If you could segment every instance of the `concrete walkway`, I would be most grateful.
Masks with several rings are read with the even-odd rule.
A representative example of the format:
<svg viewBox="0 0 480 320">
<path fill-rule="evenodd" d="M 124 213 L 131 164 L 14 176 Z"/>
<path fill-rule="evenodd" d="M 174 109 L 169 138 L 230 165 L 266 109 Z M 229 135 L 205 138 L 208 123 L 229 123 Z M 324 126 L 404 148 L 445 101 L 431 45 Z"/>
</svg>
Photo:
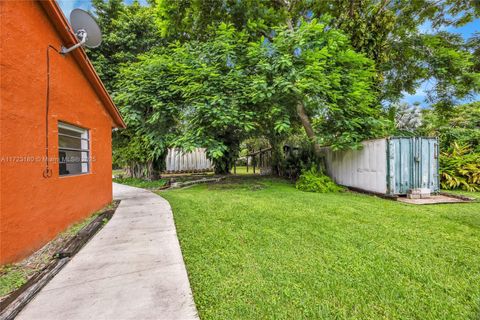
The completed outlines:
<svg viewBox="0 0 480 320">
<path fill-rule="evenodd" d="M 113 217 L 108 223 L 40 292 L 18 315 L 17 319 L 63 319 L 73 320 L 100 319 L 118 320 L 127 319 L 198 319 L 186 271 L 177 237 L 170 205 L 163 198 L 146 190 L 114 184 L 114 198 L 122 200 Z"/>
</svg>

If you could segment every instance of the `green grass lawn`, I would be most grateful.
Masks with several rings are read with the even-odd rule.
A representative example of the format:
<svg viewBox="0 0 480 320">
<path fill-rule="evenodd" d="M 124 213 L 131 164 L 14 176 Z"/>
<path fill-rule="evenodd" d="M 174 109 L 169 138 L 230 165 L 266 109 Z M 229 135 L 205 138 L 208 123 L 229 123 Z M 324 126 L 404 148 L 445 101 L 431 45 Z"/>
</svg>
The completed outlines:
<svg viewBox="0 0 480 320">
<path fill-rule="evenodd" d="M 113 169 L 112 171 L 112 175 L 116 176 L 121 175 L 125 175 L 125 170 L 123 169 Z"/>
<path fill-rule="evenodd" d="M 113 181 L 114 182 L 118 183 L 132 186 L 140 188 L 151 189 L 157 189 L 162 187 L 166 185 L 168 181 L 167 179 L 162 179 L 154 180 L 150 181 L 137 178 L 114 178 Z"/>
<path fill-rule="evenodd" d="M 253 167 L 251 166 L 248 167 L 248 173 L 247 171 L 247 167 L 245 166 L 237 166 L 236 169 L 236 175 L 253 175 Z M 260 168 L 256 167 L 255 170 L 255 174 L 259 175 L 260 173 Z M 233 174 L 234 174 L 234 170 L 232 167 L 231 172 Z"/>
<path fill-rule="evenodd" d="M 480 192 L 472 192 L 461 190 L 442 190 L 442 192 L 459 195 L 461 195 L 472 198 L 476 199 L 480 199 Z"/>
<path fill-rule="evenodd" d="M 306 193 L 296 190 L 292 184 L 279 180 L 252 177 L 183 189 L 160 192 L 172 205 L 176 224 L 198 311 L 201 319 L 480 319 L 480 203 L 415 206 L 355 193 L 325 194 Z"/>
</svg>

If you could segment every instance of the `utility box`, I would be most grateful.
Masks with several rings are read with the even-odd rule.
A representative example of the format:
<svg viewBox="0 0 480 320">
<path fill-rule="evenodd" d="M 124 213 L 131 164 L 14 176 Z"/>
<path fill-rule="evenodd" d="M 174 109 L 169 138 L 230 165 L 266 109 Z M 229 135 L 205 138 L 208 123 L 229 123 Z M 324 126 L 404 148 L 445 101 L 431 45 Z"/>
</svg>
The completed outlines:
<svg viewBox="0 0 480 320">
<path fill-rule="evenodd" d="M 390 137 L 362 142 L 363 149 L 357 150 L 332 151 L 329 147 L 322 148 L 325 154 L 327 174 L 338 184 L 370 192 L 388 195 L 405 195 L 414 189 L 423 189 L 425 194 L 428 190 L 432 193 L 439 192 L 439 167 L 438 160 L 439 150 L 437 138 L 417 137 Z"/>
</svg>

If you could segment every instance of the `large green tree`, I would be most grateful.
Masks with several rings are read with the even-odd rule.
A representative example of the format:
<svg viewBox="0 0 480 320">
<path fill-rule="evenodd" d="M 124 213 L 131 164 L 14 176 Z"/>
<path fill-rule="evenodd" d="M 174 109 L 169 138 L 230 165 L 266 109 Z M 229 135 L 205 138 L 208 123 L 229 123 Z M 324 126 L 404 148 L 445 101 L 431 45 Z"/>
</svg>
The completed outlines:
<svg viewBox="0 0 480 320">
<path fill-rule="evenodd" d="M 196 147 L 205 147 L 208 151 L 207 155 L 213 161 L 216 173 L 228 173 L 239 151 L 241 141 L 248 137 L 254 129 L 254 113 L 248 100 L 248 83 L 242 60 L 246 51 L 246 42 L 244 34 L 223 23 L 212 38 L 205 42 L 175 42 L 165 48 L 154 50 L 122 69 L 116 80 L 116 100 L 125 118 L 128 128 L 121 136 L 125 137 L 121 141 L 122 148 L 118 148 L 118 155 L 125 163 L 140 164 L 150 169 L 150 164 L 162 163 L 168 147 L 175 146 L 188 151 Z M 141 158 L 142 153 L 147 158 Z"/>
<path fill-rule="evenodd" d="M 375 134 L 381 124 L 376 118 L 379 114 L 379 106 L 375 104 L 375 96 L 370 89 L 373 82 L 374 71 L 373 62 L 361 54 L 356 53 L 350 45 L 348 37 L 338 30 L 327 28 L 327 23 L 313 20 L 302 23 L 296 28 L 283 27 L 276 30 L 276 35 L 271 42 L 264 39 L 254 42 L 247 42 L 248 34 L 237 31 L 232 25 L 220 24 L 214 36 L 207 41 L 176 43 L 158 53 L 153 52 L 122 71 L 119 82 L 117 99 L 129 124 L 144 136 L 153 131 L 159 130 L 155 139 L 162 135 L 170 115 L 182 114 L 176 127 L 183 133 L 171 141 L 175 145 L 188 149 L 199 146 L 206 147 L 218 173 L 228 173 L 239 151 L 241 141 L 255 134 L 262 134 L 268 137 L 273 148 L 281 148 L 280 141 L 297 124 L 302 126 L 317 152 L 317 156 L 321 156 L 320 144 L 330 144 L 336 148 L 356 146 L 362 140 Z"/>
<path fill-rule="evenodd" d="M 133 176 L 153 178 L 164 164 L 158 160 L 163 158 L 172 125 L 166 127 L 164 120 L 171 121 L 169 113 L 164 111 L 152 110 L 157 104 L 155 99 L 150 99 L 151 106 L 147 106 L 145 98 L 152 86 L 148 82 L 151 78 L 143 79 L 144 72 L 144 61 L 136 64 L 141 54 L 158 47 L 166 43 L 161 36 L 155 21 L 152 6 L 142 6 L 137 0 L 128 6 L 123 0 L 92 0 L 92 10 L 102 30 L 103 40 L 100 47 L 87 51 L 90 58 L 97 72 L 116 103 L 120 108 L 127 124 L 127 129 L 115 132 L 113 136 L 113 151 L 114 163 L 128 168 Z M 121 71 L 122 66 L 133 62 L 132 68 L 138 67 L 138 74 L 127 68 Z M 139 87 L 132 86 L 133 79 L 138 80 Z M 152 119 L 148 119 L 155 115 L 159 117 Z M 153 123 L 155 119 L 159 119 L 158 123 Z M 146 85 L 143 90 L 140 85 Z M 137 94 L 139 99 L 135 99 Z"/>
<path fill-rule="evenodd" d="M 165 169 L 165 159 L 168 149 L 179 135 L 179 123 L 181 107 L 183 103 L 182 90 L 179 86 L 178 76 L 183 73 L 183 66 L 179 58 L 183 53 L 182 48 L 172 48 L 172 49 L 144 55 L 138 58 L 140 60 L 122 68 L 116 79 L 115 89 L 117 93 L 115 99 L 127 125 L 127 129 L 118 133 L 114 142 L 114 162 L 128 168 L 132 176 L 148 178 L 154 178 Z"/>
<path fill-rule="evenodd" d="M 119 74 L 121 65 L 127 63 L 136 61 L 138 56 L 152 49 L 163 45 L 165 42 L 161 36 L 154 17 L 154 8 L 150 6 L 143 6 L 136 0 L 130 5 L 126 5 L 123 0 L 92 0 L 92 10 L 102 30 L 103 41 L 100 47 L 88 51 L 89 57 L 92 61 L 96 70 L 109 92 L 115 93 L 115 77 Z"/>
<path fill-rule="evenodd" d="M 183 133 L 176 141 L 176 145 L 188 149 L 198 146 L 207 147 L 208 157 L 213 161 L 216 173 L 229 173 L 234 161 L 238 156 L 240 149 L 240 143 L 251 134 L 255 128 L 255 112 L 249 100 L 250 87 L 245 68 L 245 55 L 247 48 L 246 34 L 237 31 L 229 25 L 221 24 L 209 40 L 204 42 L 194 41 L 182 45 L 189 54 L 185 56 L 183 74 L 177 78 L 181 85 L 185 106 L 182 113 Z"/>
<path fill-rule="evenodd" d="M 378 121 L 380 106 L 375 103 L 375 94 L 372 90 L 374 74 L 374 65 L 372 60 L 354 51 L 347 36 L 338 30 L 328 27 L 328 20 L 320 22 L 315 20 L 303 21 L 297 27 L 285 26 L 276 30 L 276 35 L 271 42 L 264 39 L 250 45 L 249 55 L 252 67 L 250 76 L 254 102 L 273 107 L 278 113 L 273 124 L 276 131 L 282 131 L 294 122 L 300 122 L 313 145 L 316 154 L 319 158 L 322 154 L 320 146 L 327 144 L 337 148 L 358 146 L 361 140 L 376 134 L 381 130 L 382 123 Z"/>
</svg>

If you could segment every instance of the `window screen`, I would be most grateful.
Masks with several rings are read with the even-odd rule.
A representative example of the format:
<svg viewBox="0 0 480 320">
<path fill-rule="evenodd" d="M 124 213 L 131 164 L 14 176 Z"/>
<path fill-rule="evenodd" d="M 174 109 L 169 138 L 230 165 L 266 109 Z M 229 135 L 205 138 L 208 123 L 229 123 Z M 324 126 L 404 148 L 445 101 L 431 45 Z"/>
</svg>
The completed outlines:
<svg viewBox="0 0 480 320">
<path fill-rule="evenodd" d="M 59 122 L 58 126 L 59 158 L 59 172 L 60 176 L 81 174 L 89 172 L 89 161 L 90 157 L 89 142 L 89 134 L 88 130 L 68 124 Z"/>
</svg>

